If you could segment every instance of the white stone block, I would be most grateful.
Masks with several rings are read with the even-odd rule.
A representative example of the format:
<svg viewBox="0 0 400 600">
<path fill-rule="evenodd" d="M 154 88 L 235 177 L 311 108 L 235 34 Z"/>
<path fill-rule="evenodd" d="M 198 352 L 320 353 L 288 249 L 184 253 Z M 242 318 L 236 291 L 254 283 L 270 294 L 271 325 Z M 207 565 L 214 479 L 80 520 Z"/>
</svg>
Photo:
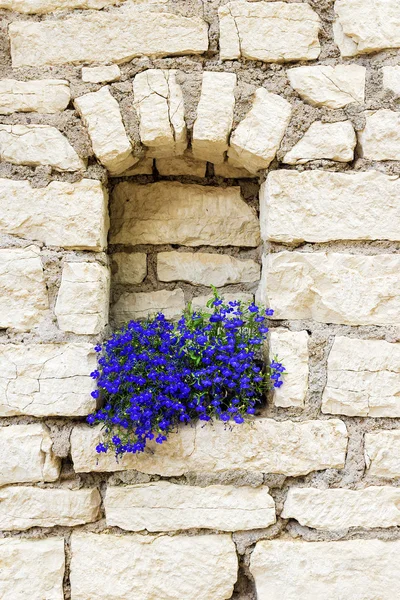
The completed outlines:
<svg viewBox="0 0 400 600">
<path fill-rule="evenodd" d="M 86 9 L 100 9 L 117 4 L 125 0 L 38 0 L 0 0 L 0 7 L 22 13 L 33 14 L 44 14 L 59 10 Z M 153 3 L 163 4 L 169 0 L 129 0 L 132 4 Z"/>
<path fill-rule="evenodd" d="M 353 160 L 354 156 L 354 150 L 357 141 L 355 132 L 350 121 L 346 121 L 331 123 L 323 123 L 320 121 L 315 121 L 309 128 L 300 140 L 284 157 L 282 162 L 293 165 L 304 164 L 311 160 L 322 159 L 326 159 L 341 162 L 348 162 Z"/>
<path fill-rule="evenodd" d="M 276 357 L 282 363 L 286 370 L 283 377 L 284 385 L 273 390 L 273 400 L 275 406 L 284 408 L 295 407 L 303 407 L 307 393 L 309 369 L 308 362 L 309 358 L 308 347 L 308 335 L 306 331 L 294 332 L 282 328 L 270 329 L 268 344 L 269 363 Z"/>
<path fill-rule="evenodd" d="M 365 113 L 366 119 L 366 125 L 364 129 L 358 133 L 358 137 L 360 149 L 360 156 L 370 160 L 400 160 L 400 135 L 399 131 L 400 123 L 400 113 L 386 109 L 374 111 L 368 111 Z"/>
<path fill-rule="evenodd" d="M 125 252 L 117 252 L 112 255 L 112 278 L 115 283 L 126 284 L 139 284 L 144 280 L 147 274 L 147 255 L 144 253 L 133 253 L 129 254 Z"/>
<path fill-rule="evenodd" d="M 367 470 L 366 474 L 373 477 L 379 477 L 389 479 L 400 477 L 400 430 L 385 430 L 377 431 L 365 434 L 365 458 Z"/>
<path fill-rule="evenodd" d="M 388 89 L 398 96 L 400 93 L 400 66 L 382 66 L 383 82 L 383 88 Z"/>
<path fill-rule="evenodd" d="M 129 292 L 123 293 L 113 306 L 113 317 L 118 324 L 124 324 L 130 320 L 143 319 L 161 312 L 164 314 L 167 319 L 176 319 L 180 317 L 185 307 L 184 294 L 181 289 L 176 289 L 172 291 L 162 290 L 151 292 L 145 292 L 133 293 Z"/>
<path fill-rule="evenodd" d="M 53 79 L 24 81 L 20 81 L 13 79 L 4 79 L 0 81 L 0 114 L 10 114 L 18 112 L 58 113 L 67 108 L 71 98 L 69 82 L 65 80 Z"/>
<path fill-rule="evenodd" d="M 95 67 L 83 67 L 81 75 L 84 82 L 93 83 L 104 83 L 116 81 L 120 79 L 121 73 L 119 66 L 115 64 L 111 65 L 106 65 Z"/>
</svg>

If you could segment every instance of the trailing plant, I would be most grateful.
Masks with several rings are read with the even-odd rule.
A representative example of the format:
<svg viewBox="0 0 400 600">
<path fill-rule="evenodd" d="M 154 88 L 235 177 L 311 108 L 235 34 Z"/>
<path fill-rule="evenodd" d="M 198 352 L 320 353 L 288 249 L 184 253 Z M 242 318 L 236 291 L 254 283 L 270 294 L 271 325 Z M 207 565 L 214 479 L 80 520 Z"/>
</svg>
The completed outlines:
<svg viewBox="0 0 400 600">
<path fill-rule="evenodd" d="M 205 422 L 216 420 L 241 424 L 255 415 L 257 405 L 270 387 L 281 387 L 284 366 L 275 358 L 264 371 L 261 365 L 262 346 L 268 332 L 267 317 L 273 314 L 272 309 L 262 309 L 253 303 L 245 304 L 240 301 L 224 302 L 213 287 L 214 295 L 207 304 L 208 311 L 194 311 L 190 303 L 179 321 L 175 324 L 168 322 L 162 312 L 143 321 L 132 321 L 111 336 L 109 340 L 95 348 L 99 354 L 98 367 L 91 375 L 97 382 L 97 389 L 91 394 L 95 398 L 101 397 L 104 406 L 86 418 L 89 424 L 103 423 L 105 439 L 96 447 L 99 453 L 113 449 L 117 455 L 144 451 L 148 440 L 154 440 L 161 445 L 178 425 L 191 423 L 198 419 Z"/>
</svg>

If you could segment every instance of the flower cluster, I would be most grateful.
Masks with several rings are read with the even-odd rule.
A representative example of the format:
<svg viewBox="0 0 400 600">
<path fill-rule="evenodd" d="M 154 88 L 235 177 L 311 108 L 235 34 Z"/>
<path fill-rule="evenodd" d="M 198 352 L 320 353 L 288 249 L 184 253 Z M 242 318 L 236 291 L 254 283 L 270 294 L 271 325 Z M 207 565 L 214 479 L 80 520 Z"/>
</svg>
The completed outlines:
<svg viewBox="0 0 400 600">
<path fill-rule="evenodd" d="M 241 424 L 255 413 L 256 405 L 270 387 L 281 387 L 284 368 L 275 358 L 264 372 L 261 366 L 261 351 L 268 329 L 266 323 L 273 310 L 261 309 L 254 304 L 245 305 L 238 301 L 225 304 L 215 291 L 214 296 L 207 305 L 213 312 L 193 312 L 190 304 L 177 324 L 169 323 L 161 313 L 144 321 L 131 321 L 101 346 L 97 346 L 99 368 L 90 375 L 97 380 L 97 388 L 91 396 L 103 399 L 103 407 L 87 417 L 88 424 L 103 423 L 105 431 L 104 441 L 97 446 L 97 452 L 106 452 L 111 448 L 118 455 L 143 451 L 149 439 L 161 444 L 167 439 L 168 433 L 180 424 L 199 419 L 206 422 L 214 419 Z"/>
</svg>

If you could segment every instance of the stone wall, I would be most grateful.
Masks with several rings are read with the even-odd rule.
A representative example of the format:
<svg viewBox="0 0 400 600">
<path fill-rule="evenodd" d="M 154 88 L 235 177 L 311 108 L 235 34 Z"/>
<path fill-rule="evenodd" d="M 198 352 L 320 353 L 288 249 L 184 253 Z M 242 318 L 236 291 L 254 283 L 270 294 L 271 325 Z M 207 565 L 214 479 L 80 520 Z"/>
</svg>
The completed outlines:
<svg viewBox="0 0 400 600">
<path fill-rule="evenodd" d="M 205 0 L 1 0 L 0 153 L 0 596 L 2 600 L 179 600 L 309 600 L 315 598 L 354 600 L 394 600 L 399 590 L 400 504 L 400 181 L 400 5 L 397 0 L 229 1 Z M 92 347 L 120 323 L 161 309 L 173 319 L 189 300 L 203 306 L 212 283 L 228 297 L 256 298 L 275 309 L 269 345 L 288 369 L 285 385 L 269 398 L 251 426 L 184 428 L 160 448 L 121 460 L 94 452 L 100 430 L 87 427 L 84 417 L 95 408 L 89 375 L 96 361 Z"/>
</svg>

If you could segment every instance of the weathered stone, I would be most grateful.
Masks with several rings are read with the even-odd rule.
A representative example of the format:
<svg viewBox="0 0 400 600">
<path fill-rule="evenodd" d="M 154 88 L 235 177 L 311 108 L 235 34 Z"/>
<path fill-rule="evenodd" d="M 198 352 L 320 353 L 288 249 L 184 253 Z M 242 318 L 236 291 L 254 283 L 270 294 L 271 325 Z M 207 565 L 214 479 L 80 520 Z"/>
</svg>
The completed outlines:
<svg viewBox="0 0 400 600">
<path fill-rule="evenodd" d="M 163 158 L 157 159 L 156 166 L 158 173 L 163 176 L 170 176 L 183 175 L 200 177 L 204 178 L 206 175 L 206 170 L 207 164 L 205 161 L 195 160 L 191 155 L 186 153 L 183 157 Z"/>
<path fill-rule="evenodd" d="M 55 311 L 60 329 L 79 334 L 98 334 L 108 322 L 108 313 L 110 278 L 109 269 L 95 262 L 71 262 L 64 264 L 61 283 L 55 307 Z"/>
<path fill-rule="evenodd" d="M 366 68 L 355 64 L 352 65 L 338 65 L 334 66 L 322 65 L 297 67 L 288 70 L 287 74 L 291 85 L 301 97 L 302 99 L 311 104 L 319 107 L 324 106 L 328 108 L 337 109 L 352 103 L 364 103 Z"/>
<path fill-rule="evenodd" d="M 114 283 L 129 284 L 139 284 L 144 280 L 147 274 L 147 255 L 144 253 L 133 253 L 129 254 L 125 252 L 120 252 L 112 254 L 112 275 Z"/>
<path fill-rule="evenodd" d="M 290 120 L 292 110 L 290 103 L 280 96 L 270 93 L 264 88 L 257 88 L 251 109 L 232 134 L 228 153 L 229 161 L 233 166 L 243 168 L 252 173 L 256 173 L 259 169 L 266 169 L 274 158 Z"/>
<path fill-rule="evenodd" d="M 93 67 L 82 67 L 82 79 L 84 82 L 95 83 L 104 83 L 116 81 L 120 79 L 121 73 L 119 66 L 114 64 L 114 65 L 103 66 Z"/>
<path fill-rule="evenodd" d="M 227 255 L 204 253 L 160 252 L 157 256 L 157 272 L 159 280 L 167 282 L 176 281 L 185 281 L 195 285 L 203 285 L 221 287 L 225 285 L 244 282 L 254 282 L 260 280 L 260 266 L 253 260 L 241 260 Z"/>
<path fill-rule="evenodd" d="M 399 322 L 400 308 L 400 291 L 398 281 L 398 275 L 400 268 L 400 255 L 383 254 L 368 256 L 329 252 L 283 252 L 271 254 L 265 258 L 259 298 L 275 310 L 273 318 L 280 319 L 313 319 L 319 322 L 355 325 L 393 325 Z"/>
<path fill-rule="evenodd" d="M 125 171 L 117 175 L 110 174 L 110 177 L 123 177 L 141 175 L 152 175 L 153 171 L 153 162 L 154 162 L 152 158 L 144 158 Z"/>
<path fill-rule="evenodd" d="M 374 539 L 364 540 L 358 539 L 346 541 L 313 542 L 297 540 L 275 540 L 258 542 L 251 557 L 250 570 L 255 579 L 258 600 L 284 599 L 289 600 L 309 600 L 314 597 L 329 600 L 347 599 L 358 600 L 374 599 L 391 600 L 398 594 L 399 579 L 399 541 L 383 541 Z"/>
<path fill-rule="evenodd" d="M 56 181 L 50 182 L 47 187 L 32 187 L 29 181 L 5 179 L 0 179 L 0 233 L 12 235 L 27 239 L 36 240 L 52 246 L 60 246 L 66 248 L 99 251 L 105 248 L 107 244 L 108 218 L 108 194 L 99 181 L 92 179 L 83 179 L 75 183 Z"/>
<path fill-rule="evenodd" d="M 110 534 L 74 533 L 72 537 L 71 588 L 73 598 L 77 600 L 110 600 L 126 598 L 176 600 L 179 596 L 188 600 L 208 599 L 217 600 L 224 600 L 231 597 L 236 580 L 238 567 L 235 546 L 229 535 L 205 535 L 193 537 L 183 536 L 119 536 Z"/>
<path fill-rule="evenodd" d="M 365 113 L 366 119 L 366 124 L 364 129 L 358 133 L 358 137 L 360 148 L 360 156 L 372 160 L 400 160 L 400 135 L 398 132 L 400 125 L 400 114 L 394 111 L 383 109 L 375 111 L 368 111 Z"/>
<path fill-rule="evenodd" d="M 99 515 L 101 498 L 97 488 L 76 490 L 43 488 L 28 486 L 12 486 L 0 488 L 0 529 L 5 530 L 24 530 L 34 527 L 74 526 L 96 521 Z"/>
<path fill-rule="evenodd" d="M 334 35 L 335 42 L 339 46 L 342 57 L 349 57 L 381 50 L 400 47 L 400 7 L 397 0 L 336 0 L 334 7 L 337 18 L 335 22 Z"/>
<path fill-rule="evenodd" d="M 354 150 L 356 143 L 356 135 L 350 121 L 346 121 L 331 123 L 322 123 L 320 120 L 313 123 L 300 140 L 283 158 L 283 162 L 292 165 L 303 164 L 316 159 L 327 159 L 342 162 L 347 162 L 353 160 L 354 156 Z"/>
<path fill-rule="evenodd" d="M 91 139 L 94 153 L 101 163 L 113 174 L 120 174 L 139 161 L 132 154 L 132 147 L 126 133 L 118 103 L 110 93 L 108 87 L 104 86 L 96 92 L 86 94 L 74 100 L 75 106 L 82 117 L 83 122 L 87 126 L 89 135 Z"/>
<path fill-rule="evenodd" d="M 0 597 L 4 600 L 13 600 L 29 598 L 29 600 L 64 600 L 63 581 L 65 567 L 64 546 L 64 539 L 51 537 L 46 539 L 37 539 L 9 538 L 0 540 L 0 563 L 2 567 L 0 571 Z"/>
<path fill-rule="evenodd" d="M 49 307 L 48 296 L 45 283 L 39 248 L 35 246 L 19 249 L 0 249 L 0 328 L 6 328 L 10 327 L 19 331 L 28 331 L 37 326 L 43 319 Z"/>
<path fill-rule="evenodd" d="M 340 468 L 344 466 L 347 444 L 347 431 L 343 422 L 336 419 L 320 421 L 310 421 L 298 422 L 286 421 L 278 422 L 272 419 L 255 419 L 249 424 L 236 425 L 231 423 L 228 429 L 223 422 L 205 426 L 201 421 L 194 427 L 181 427 L 178 434 L 171 434 L 169 440 L 161 445 L 150 443 L 149 450 L 139 455 L 126 455 L 117 462 L 113 453 L 97 454 L 95 449 L 101 437 L 101 429 L 80 425 L 74 428 L 71 435 L 71 449 L 75 472 L 106 471 L 119 471 L 129 469 L 135 469 L 145 473 L 167 476 L 179 476 L 188 471 L 215 472 L 245 470 L 250 472 L 279 473 L 291 476 L 303 475 L 313 471 L 329 468 Z"/>
<path fill-rule="evenodd" d="M 400 66 L 382 66 L 383 80 L 383 88 L 388 89 L 398 96 L 400 95 Z"/>
<path fill-rule="evenodd" d="M 303 407 L 305 402 L 308 386 L 308 361 L 309 357 L 308 348 L 308 335 L 306 331 L 294 332 L 281 328 L 270 330 L 268 345 L 268 352 L 270 361 L 276 357 L 282 363 L 286 370 L 283 379 L 285 384 L 280 388 L 274 389 L 273 399 L 275 406 L 284 408 L 293 407 Z"/>
<path fill-rule="evenodd" d="M 158 11 L 147 6 L 135 7 L 128 3 L 124 6 L 111 12 L 86 13 L 78 14 L 62 20 L 48 20 L 40 22 L 24 21 L 15 21 L 9 25 L 9 34 L 13 67 L 55 65 L 70 63 L 120 63 L 129 61 L 133 58 L 144 55 L 157 56 L 200 54 L 208 50 L 208 28 L 206 23 L 198 17 L 187 18 L 176 14 Z"/>
<path fill-rule="evenodd" d="M 118 324 L 123 324 L 133 319 L 141 319 L 162 312 L 167 319 L 175 319 L 180 317 L 185 307 L 184 294 L 181 289 L 176 289 L 172 291 L 163 290 L 151 292 L 129 293 L 123 293 L 113 307 L 113 317 Z"/>
<path fill-rule="evenodd" d="M 229 245 L 255 247 L 259 242 L 259 224 L 255 213 L 242 199 L 239 187 L 223 188 L 195 185 L 187 185 L 176 182 L 159 182 L 147 185 L 140 185 L 130 182 L 122 182 L 115 187 L 111 202 L 111 221 L 110 242 L 114 244 L 180 244 L 190 246 L 210 245 L 215 246 L 225 246 Z"/>
<path fill-rule="evenodd" d="M 96 409 L 96 404 L 91 395 L 94 386 L 89 374 L 96 368 L 97 360 L 91 344 L 74 343 L 62 344 L 21 344 L 0 344 L 0 416 L 10 416 L 23 414 L 37 416 L 75 416 L 86 415 Z"/>
<path fill-rule="evenodd" d="M 308 4 L 280 2 L 258 2 L 254 3 L 239 1 L 232 1 L 222 6 L 219 10 L 220 32 L 220 56 L 222 60 L 240 58 L 240 57 L 268 62 L 280 62 L 298 60 L 312 60 L 318 58 L 320 51 L 318 36 L 320 25 L 319 17 Z"/>
<path fill-rule="evenodd" d="M 43 14 L 59 10 L 84 9 L 100 9 L 120 3 L 118 0 L 0 0 L 0 7 L 22 13 L 33 14 Z M 148 3 L 164 3 L 169 0 L 129 0 L 135 4 Z"/>
<path fill-rule="evenodd" d="M 195 158 L 215 163 L 223 163 L 233 122 L 233 114 L 235 103 L 234 91 L 236 86 L 237 76 L 233 73 L 226 73 L 203 71 L 201 94 L 199 103 L 197 107 L 197 115 L 193 129 L 192 151 Z"/>
<path fill-rule="evenodd" d="M 216 164 L 214 167 L 214 171 L 215 175 L 220 177 L 227 178 L 253 178 L 254 174 L 242 168 L 235 167 L 229 164 L 229 161 L 221 164 Z"/>
<path fill-rule="evenodd" d="M 214 529 L 224 531 L 246 530 L 267 527 L 275 522 L 275 505 L 267 487 L 252 488 L 248 487 L 236 487 L 225 485 L 211 485 L 206 488 L 178 485 L 164 481 L 122 487 L 108 487 L 105 500 L 107 526 L 116 526 L 129 531 L 147 530 L 153 532 L 183 530 L 194 528 Z"/>
<path fill-rule="evenodd" d="M 367 470 L 367 475 L 376 477 L 380 477 L 388 479 L 400 477 L 400 430 L 383 430 L 365 434 L 365 458 Z"/>
<path fill-rule="evenodd" d="M 398 199 L 400 191 L 400 179 L 377 171 L 339 173 L 315 170 L 300 172 L 292 170 L 278 170 L 270 173 L 260 192 L 260 220 L 263 239 L 296 244 L 306 241 L 311 242 L 326 242 L 332 240 L 400 240 L 400 212 L 398 208 Z"/>
<path fill-rule="evenodd" d="M 220 295 L 226 304 L 231 301 L 240 301 L 246 304 L 250 304 L 254 299 L 254 295 L 250 293 L 243 292 L 227 293 L 222 290 L 220 293 Z M 191 302 L 194 309 L 199 309 L 203 310 L 207 309 L 206 305 L 208 301 L 212 297 L 211 290 L 209 295 L 204 295 L 198 296 L 193 298 Z"/>
<path fill-rule="evenodd" d="M 85 162 L 80 158 L 67 139 L 59 130 L 52 126 L 34 124 L 28 125 L 0 125 L 0 160 L 9 162 L 13 164 L 30 166 L 47 165 L 58 171 L 72 171 L 85 169 Z"/>
<path fill-rule="evenodd" d="M 20 81 L 12 79 L 4 79 L 0 81 L 0 114 L 11 114 L 15 112 L 26 112 L 55 113 L 63 111 L 68 105 L 70 100 L 70 91 L 69 82 L 65 80 L 50 79 L 42 80 Z"/>
<path fill-rule="evenodd" d="M 379 486 L 358 490 L 340 489 L 290 488 L 281 517 L 295 519 L 302 525 L 317 529 L 332 531 L 356 527 L 362 527 L 367 528 L 400 526 L 400 489 L 387 486 Z"/>
<path fill-rule="evenodd" d="M 322 412 L 352 416 L 387 417 L 400 417 L 400 343 L 395 344 L 380 340 L 366 340 L 337 336 L 329 355 L 328 362 L 328 377 L 322 400 Z"/>
<path fill-rule="evenodd" d="M 54 481 L 58 478 L 60 470 L 60 460 L 53 455 L 52 448 L 52 442 L 47 428 L 43 423 L 23 425 L 12 425 L 0 427 L 0 459 L 2 467 L 0 473 L 0 486 L 22 482 L 29 483 L 33 482 Z"/>
<path fill-rule="evenodd" d="M 187 134 L 184 116 L 184 105 L 181 87 L 176 83 L 176 70 L 150 69 L 136 75 L 133 84 L 133 88 L 135 100 L 134 105 L 138 114 L 140 122 L 139 130 L 141 141 L 147 148 L 147 156 L 155 158 L 169 157 L 183 154 L 187 146 Z"/>
</svg>

